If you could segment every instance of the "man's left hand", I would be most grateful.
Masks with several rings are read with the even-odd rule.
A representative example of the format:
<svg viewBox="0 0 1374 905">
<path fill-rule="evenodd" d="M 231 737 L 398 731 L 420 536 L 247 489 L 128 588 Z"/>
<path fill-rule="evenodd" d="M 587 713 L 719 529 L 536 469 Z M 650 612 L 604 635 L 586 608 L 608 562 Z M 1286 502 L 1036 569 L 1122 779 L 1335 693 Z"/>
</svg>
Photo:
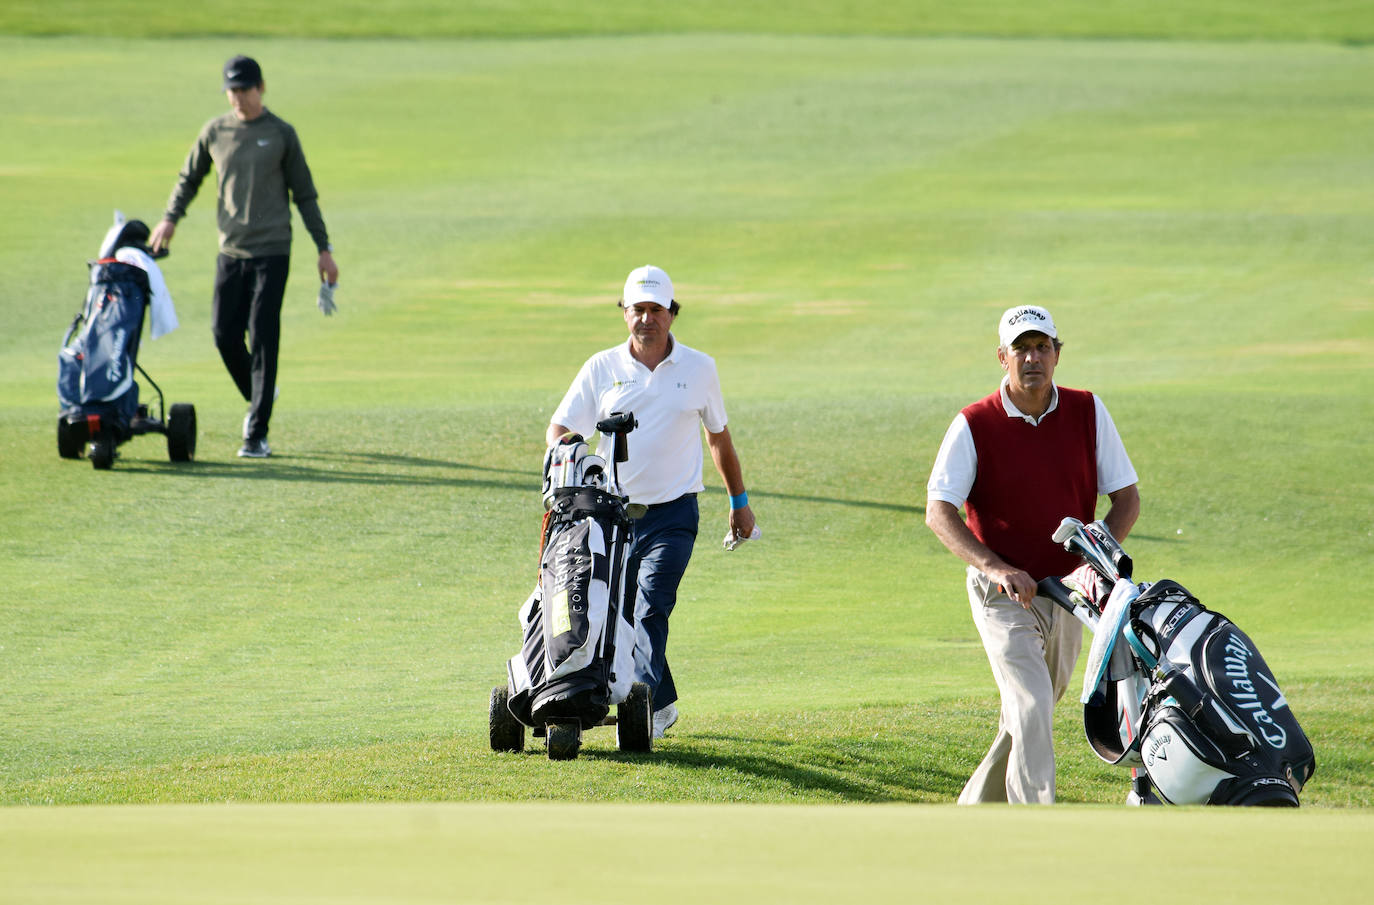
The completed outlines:
<svg viewBox="0 0 1374 905">
<path fill-rule="evenodd" d="M 727 550 L 731 550 L 739 544 L 747 540 L 756 539 L 757 523 L 750 507 L 746 505 L 738 509 L 732 509 L 730 513 L 730 530 L 726 537 L 725 546 Z"/>
<path fill-rule="evenodd" d="M 338 280 L 338 268 L 330 252 L 327 250 L 320 252 L 317 264 L 317 268 L 322 281 L 332 286 L 337 284 Z"/>
</svg>

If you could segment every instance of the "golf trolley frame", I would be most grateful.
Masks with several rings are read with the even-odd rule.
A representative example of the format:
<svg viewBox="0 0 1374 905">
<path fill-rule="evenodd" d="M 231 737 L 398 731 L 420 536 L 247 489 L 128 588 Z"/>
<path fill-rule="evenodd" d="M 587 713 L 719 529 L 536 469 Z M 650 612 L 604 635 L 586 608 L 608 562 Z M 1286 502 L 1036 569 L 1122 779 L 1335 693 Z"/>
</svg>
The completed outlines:
<svg viewBox="0 0 1374 905">
<path fill-rule="evenodd" d="M 100 415 L 74 413 L 58 415 L 57 438 L 59 457 L 71 459 L 79 458 L 84 452 L 96 469 L 108 469 L 112 467 L 117 447 L 135 436 L 151 433 L 163 434 L 166 438 L 169 461 L 188 462 L 193 460 L 196 446 L 197 428 L 195 408 L 191 403 L 174 403 L 167 411 L 164 395 L 159 386 L 136 360 L 133 367 L 157 394 L 157 416 L 152 415 L 147 404 L 140 403 L 136 415 L 127 424 L 127 436 L 123 436 L 113 422 L 117 420 Z M 64 346 L 83 317 L 79 314 L 67 336 Z"/>
<path fill-rule="evenodd" d="M 112 467 L 117 454 L 117 447 L 136 436 L 149 433 L 160 433 L 166 437 L 168 457 L 175 464 L 193 460 L 196 446 L 197 426 L 194 404 L 174 402 L 168 411 L 162 390 L 138 361 L 140 336 L 149 305 L 147 283 L 136 330 L 129 342 L 129 358 L 135 372 L 144 379 L 157 395 L 157 415 L 152 415 L 147 404 L 140 403 L 126 424 L 115 402 L 74 402 L 64 399 L 59 385 L 59 400 L 70 407 L 59 413 L 57 424 L 57 444 L 59 456 L 65 459 L 76 459 L 85 454 L 94 468 L 105 471 Z M 125 223 L 126 235 L 132 232 L 135 242 L 118 242 L 106 252 L 111 255 L 125 245 L 143 250 L 153 260 L 165 258 L 169 252 L 165 248 L 155 252 L 141 245 L 149 233 L 144 223 L 136 220 Z M 61 355 L 70 350 L 70 345 L 90 313 L 90 296 L 73 319 L 64 336 L 59 353 L 59 384 L 61 380 Z M 87 262 L 89 267 L 114 262 L 114 257 Z M 83 352 L 76 351 L 75 360 L 82 360 Z M 116 220 L 116 227 L 125 222 Z"/>
<path fill-rule="evenodd" d="M 649 752 L 652 748 L 652 695 L 647 684 L 633 681 L 624 700 L 594 726 L 615 726 L 618 750 L 625 752 Z M 628 460 L 627 435 L 638 425 L 632 413 L 614 413 L 596 424 L 597 432 L 612 439 L 613 454 L 603 491 L 589 487 L 580 492 L 604 493 L 620 501 L 631 520 L 642 517 L 645 507 L 629 503 L 619 482 L 617 465 Z M 516 717 L 510 708 L 511 688 L 510 684 L 493 687 L 489 703 L 489 742 L 492 750 L 498 752 L 520 752 L 524 750 L 526 724 Z M 539 722 L 530 727 L 534 738 L 543 738 L 548 758 L 552 760 L 576 759 L 580 751 L 585 725 L 579 719 L 555 718 Z M 620 589 L 622 605 L 633 606 L 633 595 L 626 589 Z M 551 530 L 551 522 L 546 521 L 541 542 L 541 556 Z M 604 631 L 615 632 L 614 625 L 607 625 Z M 619 620 L 623 617 L 618 613 L 612 618 Z"/>
</svg>

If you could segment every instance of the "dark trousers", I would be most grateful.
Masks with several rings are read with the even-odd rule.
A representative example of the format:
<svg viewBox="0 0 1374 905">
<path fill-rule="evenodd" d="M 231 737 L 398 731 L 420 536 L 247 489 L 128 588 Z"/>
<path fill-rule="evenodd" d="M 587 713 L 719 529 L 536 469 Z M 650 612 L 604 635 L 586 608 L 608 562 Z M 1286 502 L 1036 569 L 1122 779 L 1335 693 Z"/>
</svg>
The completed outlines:
<svg viewBox="0 0 1374 905">
<path fill-rule="evenodd" d="M 646 514 L 634 523 L 635 536 L 627 566 L 627 586 L 635 589 L 635 617 L 642 625 L 649 644 L 648 672 L 641 672 L 635 679 L 649 684 L 654 710 L 660 709 L 676 701 L 678 696 L 666 656 L 670 616 L 675 606 L 678 586 L 690 559 L 698 529 L 699 513 L 695 494 L 690 494 L 668 503 L 652 506 Z"/>
<path fill-rule="evenodd" d="M 280 335 L 280 313 L 289 270 L 289 255 L 281 255 L 244 259 L 218 255 L 212 312 L 212 327 L 216 345 L 229 374 L 250 407 L 244 439 L 266 438 L 274 400 Z"/>
</svg>

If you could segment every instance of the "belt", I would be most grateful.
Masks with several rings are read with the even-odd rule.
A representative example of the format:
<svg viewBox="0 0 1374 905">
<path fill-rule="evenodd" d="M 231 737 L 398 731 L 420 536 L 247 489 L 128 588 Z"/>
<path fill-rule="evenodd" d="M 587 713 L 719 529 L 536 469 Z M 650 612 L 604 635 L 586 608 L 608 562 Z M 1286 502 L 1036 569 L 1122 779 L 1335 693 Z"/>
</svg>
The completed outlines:
<svg viewBox="0 0 1374 905">
<path fill-rule="evenodd" d="M 698 495 L 695 493 L 687 493 L 673 500 L 647 505 L 647 511 L 652 511 L 672 506 L 685 500 L 694 498 Z"/>
</svg>

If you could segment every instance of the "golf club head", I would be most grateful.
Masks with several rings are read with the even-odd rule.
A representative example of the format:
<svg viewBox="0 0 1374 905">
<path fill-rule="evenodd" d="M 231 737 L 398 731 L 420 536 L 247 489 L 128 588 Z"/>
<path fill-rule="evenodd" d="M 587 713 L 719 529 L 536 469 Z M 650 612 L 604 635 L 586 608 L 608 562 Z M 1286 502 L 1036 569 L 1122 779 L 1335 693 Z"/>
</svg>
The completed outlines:
<svg viewBox="0 0 1374 905">
<path fill-rule="evenodd" d="M 1095 537 L 1080 520 L 1066 516 L 1053 534 L 1053 539 L 1068 551 L 1077 554 L 1096 571 L 1105 578 L 1113 583 L 1121 577 L 1120 572 L 1109 553 L 1100 545 Z"/>
<path fill-rule="evenodd" d="M 1129 578 L 1133 572 L 1133 561 L 1116 539 L 1104 521 L 1100 519 L 1085 527 L 1086 532 L 1092 536 L 1107 555 L 1122 577 Z"/>
<path fill-rule="evenodd" d="M 1070 517 L 1065 517 L 1060 524 L 1055 530 L 1052 536 L 1053 541 L 1058 544 L 1065 544 L 1074 534 L 1083 530 L 1084 525 L 1080 520 Z"/>
</svg>

